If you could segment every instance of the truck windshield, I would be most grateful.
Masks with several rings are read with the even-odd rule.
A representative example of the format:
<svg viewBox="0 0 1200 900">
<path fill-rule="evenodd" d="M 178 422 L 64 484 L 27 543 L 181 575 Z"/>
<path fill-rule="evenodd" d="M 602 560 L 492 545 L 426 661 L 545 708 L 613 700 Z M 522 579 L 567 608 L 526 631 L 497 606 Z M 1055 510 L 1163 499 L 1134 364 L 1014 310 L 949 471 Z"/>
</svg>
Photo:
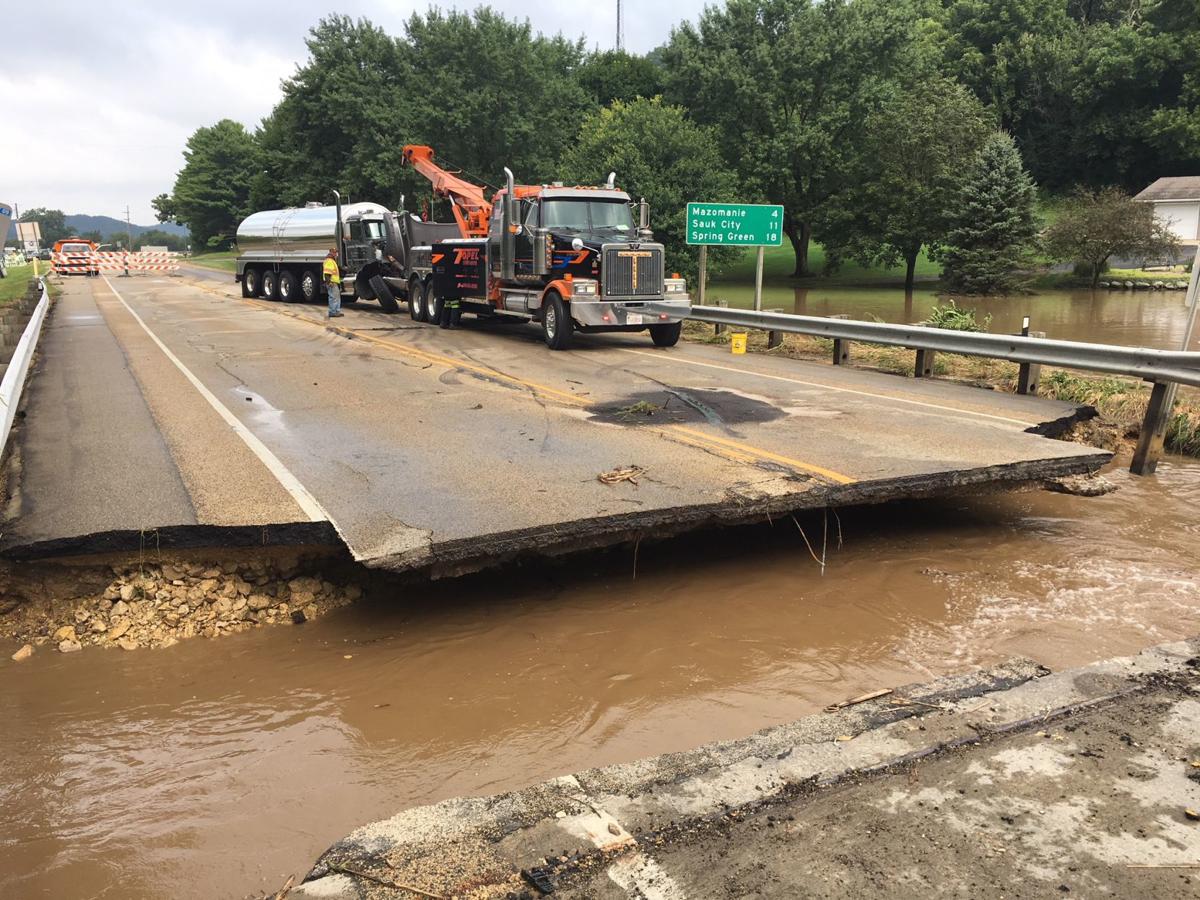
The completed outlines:
<svg viewBox="0 0 1200 900">
<path fill-rule="evenodd" d="M 542 217 L 543 227 L 567 228 L 581 231 L 614 230 L 623 232 L 632 230 L 631 210 L 627 204 L 619 200 L 613 201 L 578 199 L 553 199 L 543 202 Z"/>
</svg>

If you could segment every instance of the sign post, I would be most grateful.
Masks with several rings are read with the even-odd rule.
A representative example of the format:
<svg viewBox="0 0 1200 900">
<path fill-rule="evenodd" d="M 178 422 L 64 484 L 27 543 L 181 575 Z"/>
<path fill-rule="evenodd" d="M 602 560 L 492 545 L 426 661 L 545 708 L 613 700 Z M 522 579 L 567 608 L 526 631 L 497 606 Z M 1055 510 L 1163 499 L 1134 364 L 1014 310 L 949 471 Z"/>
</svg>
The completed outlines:
<svg viewBox="0 0 1200 900">
<path fill-rule="evenodd" d="M 26 253 L 32 252 L 34 256 L 34 274 L 37 278 L 39 271 L 39 265 L 37 255 L 40 248 L 40 241 L 41 237 L 40 224 L 36 221 L 22 222 L 18 221 L 16 225 L 19 240 L 23 243 Z"/>
<path fill-rule="evenodd" d="M 687 244 L 700 246 L 700 306 L 705 304 L 708 246 L 757 247 L 756 262 L 754 310 L 762 310 L 762 280 L 765 246 L 782 246 L 784 207 L 779 205 L 748 204 L 709 202 L 688 202 L 687 207 Z"/>
</svg>

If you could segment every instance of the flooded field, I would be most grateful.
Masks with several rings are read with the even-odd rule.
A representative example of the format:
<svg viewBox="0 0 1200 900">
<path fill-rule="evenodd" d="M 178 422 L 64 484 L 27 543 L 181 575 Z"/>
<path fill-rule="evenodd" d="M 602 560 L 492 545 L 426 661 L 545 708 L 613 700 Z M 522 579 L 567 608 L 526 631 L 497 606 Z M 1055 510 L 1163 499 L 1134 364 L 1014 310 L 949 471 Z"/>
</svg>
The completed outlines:
<svg viewBox="0 0 1200 900">
<path fill-rule="evenodd" d="M 1033 330 L 1045 331 L 1049 338 L 1178 350 L 1187 322 L 1183 291 L 1113 291 L 1097 290 L 1050 291 L 1002 297 L 956 296 L 958 306 L 977 310 L 979 318 L 991 315 L 990 332 L 1013 333 L 1020 331 L 1023 316 L 1030 315 Z M 952 295 L 939 296 L 934 290 L 919 288 L 907 297 L 902 288 L 802 288 L 764 287 L 763 307 L 798 314 L 821 316 L 847 314 L 856 319 L 876 319 L 890 323 L 911 323 L 923 320 L 934 305 Z M 706 302 L 722 299 L 737 307 L 753 307 L 753 286 L 717 284 L 710 286 Z"/>
<path fill-rule="evenodd" d="M 826 566 L 815 563 L 793 521 L 639 545 L 544 569 L 534 566 L 429 585 L 397 586 L 315 622 L 181 644 L 162 651 L 40 652 L 21 665 L 0 657 L 0 897 L 239 898 L 278 887 L 350 828 L 405 807 L 457 795 L 506 791 L 566 772 L 730 738 L 814 712 L 832 700 L 1024 654 L 1057 669 L 1199 632 L 1200 463 L 1168 460 L 1155 479 L 1134 479 L 1114 465 L 1119 492 L 1095 500 L 1038 492 L 812 515 L 799 521 Z"/>
</svg>

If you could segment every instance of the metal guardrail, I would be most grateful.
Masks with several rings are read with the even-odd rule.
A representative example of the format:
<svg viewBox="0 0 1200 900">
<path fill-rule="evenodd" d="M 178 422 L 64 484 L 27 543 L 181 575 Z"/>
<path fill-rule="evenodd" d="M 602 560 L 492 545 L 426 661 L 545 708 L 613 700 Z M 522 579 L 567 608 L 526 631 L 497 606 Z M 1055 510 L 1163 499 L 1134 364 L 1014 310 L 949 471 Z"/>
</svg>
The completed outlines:
<svg viewBox="0 0 1200 900">
<path fill-rule="evenodd" d="M 955 331 L 922 326 L 899 325 L 708 306 L 693 306 L 689 318 L 720 325 L 813 335 L 837 340 L 880 344 L 911 349 L 980 356 L 1027 364 L 1037 364 L 1134 377 L 1160 383 L 1174 383 L 1200 387 L 1200 352 L 1170 351 L 1055 340 L 1036 337 Z"/>
<path fill-rule="evenodd" d="M 41 286 L 41 296 L 33 311 L 31 318 L 23 331 L 7 369 L 0 384 L 0 406 L 3 410 L 3 422 L 0 434 L 0 457 L 7 446 L 7 443 L 19 404 L 31 361 L 39 338 L 49 305 L 49 297 L 44 282 Z"/>
</svg>

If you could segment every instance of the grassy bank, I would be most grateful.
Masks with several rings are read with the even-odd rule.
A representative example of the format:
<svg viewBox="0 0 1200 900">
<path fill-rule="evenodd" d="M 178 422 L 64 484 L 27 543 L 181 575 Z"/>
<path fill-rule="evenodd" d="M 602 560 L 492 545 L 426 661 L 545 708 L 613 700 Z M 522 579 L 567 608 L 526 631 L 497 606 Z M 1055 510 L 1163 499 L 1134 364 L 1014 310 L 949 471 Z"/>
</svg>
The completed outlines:
<svg viewBox="0 0 1200 900">
<path fill-rule="evenodd" d="M 182 260 L 186 263 L 217 270 L 231 272 L 236 272 L 237 251 L 220 251 L 193 255 Z"/>
<path fill-rule="evenodd" d="M 24 296 L 28 288 L 30 280 L 34 277 L 33 264 L 20 265 L 7 268 L 7 277 L 0 280 L 0 306 L 6 305 Z M 39 262 L 39 272 L 44 275 L 48 270 L 48 262 Z"/>
<path fill-rule="evenodd" d="M 1116 451 L 1137 438 L 1150 394 L 1149 387 L 1142 382 L 1124 378 L 1082 375 L 1061 370 L 1045 368 L 1040 382 L 1039 396 L 1095 407 L 1099 413 L 1100 427 L 1087 429 L 1080 435 L 1085 441 Z M 940 377 L 1007 392 L 1015 392 L 1019 368 L 1017 364 L 995 359 L 940 353 L 935 356 L 934 374 Z M 1186 389 L 1177 402 L 1167 430 L 1165 445 L 1168 452 L 1200 458 L 1200 394 Z M 830 362 L 833 341 L 805 335 L 785 334 L 782 346 L 768 351 L 766 332 L 749 330 L 747 352 Z M 855 343 L 851 351 L 851 364 L 911 378 L 914 370 L 914 351 L 903 348 Z M 696 342 L 725 345 L 730 341 L 730 330 L 716 336 L 712 325 L 696 322 L 685 322 L 684 339 Z"/>
</svg>

